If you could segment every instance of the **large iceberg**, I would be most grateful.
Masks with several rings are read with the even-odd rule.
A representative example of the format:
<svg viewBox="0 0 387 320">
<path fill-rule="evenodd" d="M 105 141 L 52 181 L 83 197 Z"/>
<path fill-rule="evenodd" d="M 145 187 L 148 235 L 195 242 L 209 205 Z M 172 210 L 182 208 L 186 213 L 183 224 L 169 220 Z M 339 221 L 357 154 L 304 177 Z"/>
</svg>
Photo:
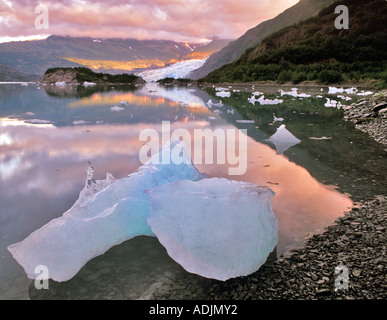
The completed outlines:
<svg viewBox="0 0 387 320">
<path fill-rule="evenodd" d="M 65 281 L 70 279 L 91 259 L 102 254 L 112 247 L 134 237 L 142 235 L 154 236 L 147 222 L 150 211 L 149 196 L 143 191 L 152 188 L 181 179 L 197 180 L 204 176 L 190 163 L 190 159 L 186 153 L 182 142 L 173 141 L 163 146 L 160 152 L 152 157 L 148 163 L 140 167 L 138 171 L 122 179 L 114 179 L 109 173 L 106 180 L 98 181 L 93 181 L 92 176 L 93 169 L 89 165 L 87 169 L 88 177 L 79 198 L 71 208 L 60 217 L 51 221 L 30 235 L 23 241 L 10 245 L 8 249 L 23 268 L 30 279 L 36 279 L 35 268 L 40 265 L 45 265 L 49 271 L 49 277 L 57 281 Z M 171 159 L 170 164 L 166 164 L 164 160 L 174 156 L 184 159 Z"/>
<path fill-rule="evenodd" d="M 205 277 L 224 281 L 231 278 L 248 275 L 256 271 L 264 264 L 270 253 L 274 250 L 278 240 L 278 222 L 272 210 L 270 200 L 274 193 L 267 187 L 258 186 L 250 183 L 233 181 L 219 178 L 214 178 L 197 181 L 176 181 L 167 185 L 148 191 L 151 201 L 151 214 L 147 221 L 161 243 L 167 250 L 169 255 L 189 272 L 198 274 Z M 173 195 L 173 201 L 169 198 Z"/>
<path fill-rule="evenodd" d="M 112 247 L 137 236 L 157 236 L 172 258 L 190 272 L 206 277 L 221 280 L 247 275 L 258 270 L 276 246 L 278 239 L 278 223 L 272 210 L 270 200 L 274 193 L 267 187 L 263 187 L 248 183 L 215 178 L 209 179 L 207 175 L 199 172 L 192 163 L 185 144 L 177 140 L 173 140 L 162 147 L 159 153 L 154 156 L 136 172 L 122 179 L 116 179 L 110 174 L 103 180 L 94 180 L 94 169 L 90 162 L 86 168 L 87 176 L 85 185 L 74 205 L 60 217 L 53 220 L 31 234 L 23 241 L 10 245 L 8 249 L 23 268 L 30 279 L 40 277 L 35 272 L 36 267 L 43 265 L 47 268 L 50 278 L 56 281 L 66 281 L 74 277 L 89 260 L 104 253 Z"/>
</svg>

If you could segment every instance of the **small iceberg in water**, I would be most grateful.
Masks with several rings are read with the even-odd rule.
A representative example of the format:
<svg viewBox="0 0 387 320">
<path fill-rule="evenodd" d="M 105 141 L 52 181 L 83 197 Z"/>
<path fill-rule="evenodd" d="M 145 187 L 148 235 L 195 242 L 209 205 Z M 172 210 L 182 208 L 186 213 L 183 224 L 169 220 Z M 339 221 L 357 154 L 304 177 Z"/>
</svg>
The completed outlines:
<svg viewBox="0 0 387 320">
<path fill-rule="evenodd" d="M 268 140 L 272 142 L 275 146 L 277 151 L 277 154 L 282 154 L 287 150 L 292 147 L 302 142 L 297 138 L 290 132 L 286 129 L 286 127 L 283 123 L 277 130 L 275 134 L 271 136 Z"/>
<path fill-rule="evenodd" d="M 230 97 L 231 95 L 232 94 L 228 91 L 220 91 L 216 93 L 216 96 L 221 97 Z"/>
<path fill-rule="evenodd" d="M 125 110 L 125 108 L 118 106 L 114 106 L 109 109 L 113 112 L 119 112 Z"/>
</svg>

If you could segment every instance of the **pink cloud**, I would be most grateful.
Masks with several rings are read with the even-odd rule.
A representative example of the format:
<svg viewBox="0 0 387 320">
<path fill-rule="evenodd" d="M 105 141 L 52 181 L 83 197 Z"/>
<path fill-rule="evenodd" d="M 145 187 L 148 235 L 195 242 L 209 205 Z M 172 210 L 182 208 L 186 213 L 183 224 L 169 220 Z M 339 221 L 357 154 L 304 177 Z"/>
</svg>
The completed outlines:
<svg viewBox="0 0 387 320">
<path fill-rule="evenodd" d="M 216 36 L 224 38 L 237 38 L 249 29 L 263 21 L 272 18 L 297 2 L 298 0 L 150 0 L 115 0 L 106 2 L 85 0 L 35 1 L 22 0 L 18 1 L 5 0 L 0 3 L 0 37 L 8 36 L 12 37 L 34 35 L 40 33 L 76 36 L 135 38 L 142 39 L 164 39 L 182 41 L 193 41 L 212 36 Z M 37 14 L 34 9 L 39 3 L 46 4 L 49 14 L 49 30 L 37 30 L 34 25 Z"/>
</svg>

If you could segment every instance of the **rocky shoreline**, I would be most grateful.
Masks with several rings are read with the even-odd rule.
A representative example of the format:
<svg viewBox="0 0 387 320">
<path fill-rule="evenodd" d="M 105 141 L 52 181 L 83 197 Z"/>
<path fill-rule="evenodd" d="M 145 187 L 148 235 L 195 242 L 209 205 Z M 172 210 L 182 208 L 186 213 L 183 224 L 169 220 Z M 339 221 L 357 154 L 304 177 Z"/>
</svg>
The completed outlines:
<svg viewBox="0 0 387 320">
<path fill-rule="evenodd" d="M 387 195 L 375 195 L 375 199 L 362 202 L 359 206 L 355 207 L 343 217 L 336 219 L 335 224 L 327 227 L 325 232 L 314 236 L 308 240 L 303 248 L 293 250 L 289 256 L 275 261 L 266 265 L 255 274 L 245 278 L 232 280 L 226 283 L 215 283 L 209 293 L 209 299 L 307 299 L 387 299 Z M 366 132 L 378 142 L 387 148 L 387 91 L 382 91 L 369 98 L 363 99 L 346 108 L 344 118 L 355 123 L 357 129 Z M 347 283 L 342 280 L 346 273 L 339 273 L 344 269 L 348 274 Z"/>
<path fill-rule="evenodd" d="M 293 250 L 285 257 L 267 263 L 254 274 L 222 282 L 213 280 L 197 286 L 207 288 L 195 294 L 183 295 L 191 284 L 174 283 L 167 292 L 155 291 L 153 299 L 180 299 L 185 296 L 186 299 L 223 300 L 364 300 L 387 299 L 387 195 L 375 195 L 374 199 L 369 199 L 361 201 L 342 217 L 336 219 L 334 224 L 328 226 L 322 234 L 315 235 L 307 240 L 303 248 Z M 377 141 L 387 147 L 387 98 L 387 91 L 376 94 L 371 98 L 361 100 L 346 108 L 345 113 L 346 120 L 355 122 L 358 129 L 367 132 Z"/>
<path fill-rule="evenodd" d="M 381 91 L 369 99 L 365 98 L 345 108 L 345 112 L 344 119 L 354 122 L 357 129 L 367 133 L 376 141 L 382 144 L 387 148 L 387 91 Z"/>
<path fill-rule="evenodd" d="M 334 225 L 327 227 L 325 232 L 310 238 L 302 249 L 293 250 L 290 256 L 275 261 L 266 265 L 256 273 L 248 277 L 233 280 L 223 283 L 218 282 L 214 283 L 209 294 L 209 299 L 233 299 L 237 300 L 252 299 L 256 300 L 265 299 L 307 300 L 312 299 L 385 299 L 387 295 L 386 253 L 387 247 L 386 239 L 387 215 L 387 197 L 379 196 L 375 200 L 362 203 L 359 207 L 354 208 L 345 216 L 337 219 Z M 345 268 L 348 272 L 347 287 L 340 277 L 344 277 L 346 273 L 338 273 Z"/>
</svg>

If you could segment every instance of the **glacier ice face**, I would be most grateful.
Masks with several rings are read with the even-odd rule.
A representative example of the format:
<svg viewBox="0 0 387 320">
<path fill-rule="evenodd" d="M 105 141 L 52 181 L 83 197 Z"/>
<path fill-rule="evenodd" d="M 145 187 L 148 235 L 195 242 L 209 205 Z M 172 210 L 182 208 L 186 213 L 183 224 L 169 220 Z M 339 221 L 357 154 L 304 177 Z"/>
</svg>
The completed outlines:
<svg viewBox="0 0 387 320">
<path fill-rule="evenodd" d="M 164 78 L 169 77 L 176 79 L 181 78 L 187 78 L 191 71 L 199 68 L 206 62 L 207 58 L 201 60 L 197 59 L 182 61 L 166 67 L 158 69 L 143 71 L 137 75 L 141 77 L 147 82 L 155 82 L 159 80 Z"/>
<path fill-rule="evenodd" d="M 114 179 L 109 173 L 106 180 L 94 181 L 92 178 L 94 170 L 89 164 L 87 168 L 87 178 L 85 187 L 81 192 L 79 198 L 71 208 L 60 217 L 51 221 L 30 235 L 23 241 L 10 245 L 8 249 L 23 268 L 30 279 L 36 278 L 35 269 L 37 265 L 46 265 L 49 271 L 49 277 L 57 281 L 65 281 L 70 279 L 91 259 L 106 252 L 108 249 L 129 239 L 140 235 L 155 236 L 146 221 L 150 211 L 149 197 L 143 190 L 156 187 L 180 179 L 196 180 L 203 177 L 191 163 L 184 150 L 185 145 L 178 141 L 172 141 L 163 146 L 160 152 L 152 157 L 148 163 L 140 167 L 138 171 L 122 179 Z M 183 159 L 179 165 L 173 158 L 170 164 L 161 164 L 167 153 L 172 157 L 177 155 Z"/>
<path fill-rule="evenodd" d="M 151 213 L 148 219 L 149 224 L 163 246 L 165 246 L 170 256 L 188 271 L 209 278 L 224 280 L 236 277 L 248 275 L 258 270 L 265 262 L 270 253 L 274 250 L 278 240 L 278 222 L 272 210 L 270 200 L 274 193 L 269 188 L 243 182 L 230 181 L 226 179 L 214 178 L 197 181 L 177 181 L 148 191 L 151 201 Z"/>
</svg>

